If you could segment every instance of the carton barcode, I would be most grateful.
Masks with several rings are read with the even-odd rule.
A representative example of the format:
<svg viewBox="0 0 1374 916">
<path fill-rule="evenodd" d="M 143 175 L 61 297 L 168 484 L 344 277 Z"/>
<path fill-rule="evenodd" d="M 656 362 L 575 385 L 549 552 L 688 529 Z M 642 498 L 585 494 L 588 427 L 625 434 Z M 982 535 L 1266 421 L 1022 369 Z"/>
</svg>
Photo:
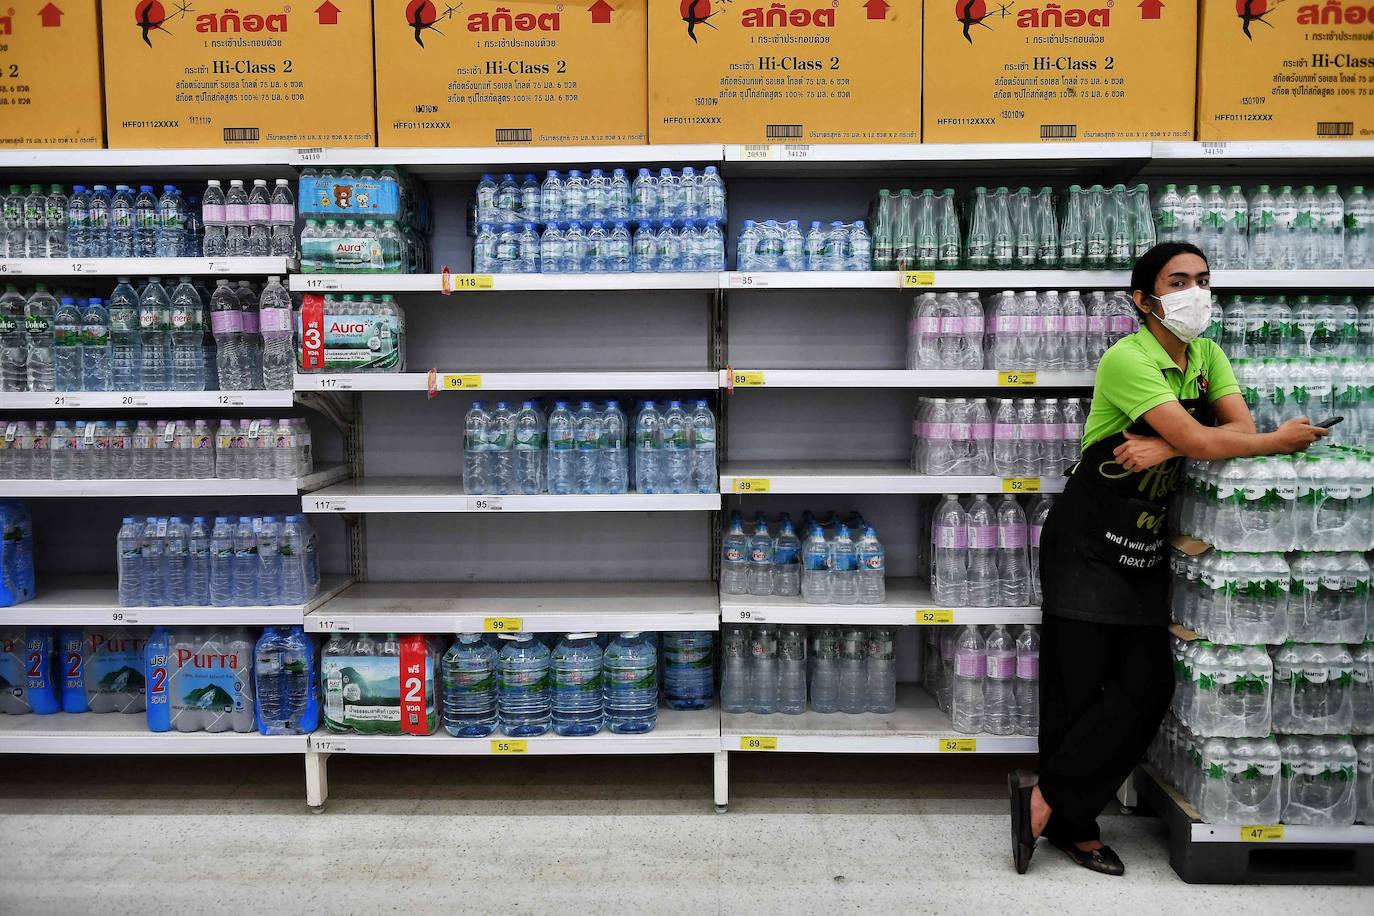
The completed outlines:
<svg viewBox="0 0 1374 916">
<path fill-rule="evenodd" d="M 1046 124 L 1040 126 L 1040 135 L 1041 139 L 1071 139 L 1076 138 L 1077 132 L 1077 124 Z"/>
<path fill-rule="evenodd" d="M 766 125 L 766 136 L 769 140 L 792 139 L 801 139 L 803 136 L 803 126 L 798 124 L 792 125 L 778 125 Z"/>
<path fill-rule="evenodd" d="M 532 139 L 532 129 L 525 128 L 523 129 L 497 129 L 495 139 L 497 143 L 529 143 Z"/>
<path fill-rule="evenodd" d="M 254 127 L 223 128 L 223 139 L 225 143 L 240 142 L 258 142 L 259 138 L 259 129 Z"/>
<path fill-rule="evenodd" d="M 1341 122 L 1317 122 L 1316 133 L 1318 137 L 1349 137 L 1353 136 L 1354 126 L 1352 121 L 1345 121 Z"/>
</svg>

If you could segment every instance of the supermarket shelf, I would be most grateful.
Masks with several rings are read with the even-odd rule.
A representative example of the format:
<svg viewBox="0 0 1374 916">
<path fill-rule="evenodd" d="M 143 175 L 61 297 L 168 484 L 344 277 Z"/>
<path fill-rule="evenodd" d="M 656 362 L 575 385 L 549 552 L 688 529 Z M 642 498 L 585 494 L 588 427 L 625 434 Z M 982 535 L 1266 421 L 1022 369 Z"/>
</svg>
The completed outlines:
<svg viewBox="0 0 1374 916">
<path fill-rule="evenodd" d="M 35 715 L 0 716 L 0 753 L 48 754 L 205 755 L 306 754 L 308 747 L 306 736 L 269 736 L 256 733 L 149 732 L 145 714 L 71 714 L 60 713 L 46 716 Z"/>
<path fill-rule="evenodd" d="M 323 605 L 345 591 L 353 582 L 348 577 L 325 575 L 319 593 L 304 605 L 209 607 L 201 606 L 123 607 L 119 605 L 117 580 L 108 576 L 64 576 L 54 580 L 61 585 L 41 587 L 35 600 L 0 610 L 0 626 L 87 626 L 110 625 L 135 626 L 206 626 L 229 625 L 260 626 L 302 624 L 307 612 Z"/>
<path fill-rule="evenodd" d="M 450 633 L 506 630 L 536 632 L 717 630 L 719 623 L 719 605 L 711 582 L 580 582 L 464 583 L 460 582 L 368 583 L 356 584 L 305 617 L 305 627 L 310 632 L 399 632 Z"/>
<path fill-rule="evenodd" d="M 260 167 L 285 174 L 292 162 L 292 149 L 255 147 L 226 147 L 187 149 L 168 148 L 164 149 L 61 149 L 41 148 L 0 151 L 0 170 L 31 168 L 41 170 L 44 177 L 51 173 L 85 170 L 157 171 L 161 176 L 179 175 L 189 169 L 199 172 L 208 169 L 214 174 L 227 174 L 227 170 Z"/>
<path fill-rule="evenodd" d="M 1303 291 L 1321 289 L 1367 289 L 1374 285 L 1374 270 L 1217 270 L 1212 273 L 1211 284 L 1213 289 L 1224 291 L 1240 289 L 1289 289 Z"/>
<path fill-rule="evenodd" d="M 763 387 L 784 388 L 864 388 L 929 389 L 1010 388 L 1018 391 L 1028 388 L 1092 388 L 1096 374 L 1091 371 L 1076 372 L 1054 371 L 1000 372 L 996 370 L 861 370 L 837 369 L 756 369 L 734 368 L 720 371 L 720 387 L 734 390 Z"/>
<path fill-rule="evenodd" d="M 986 476 L 930 476 L 917 474 L 904 463 L 786 461 L 782 462 L 733 462 L 722 467 L 720 488 L 722 493 L 815 494 L 944 494 L 1063 492 L 1064 478 L 1005 478 Z"/>
<path fill-rule="evenodd" d="M 335 734 L 321 730 L 310 737 L 311 751 L 333 754 L 374 754 L 442 756 L 639 755 L 714 753 L 720 749 L 721 738 L 719 710 L 714 708 L 688 711 L 660 707 L 656 729 L 642 734 L 614 734 L 604 729 L 595 735 L 584 737 L 564 737 L 549 733 L 538 737 L 511 739 L 498 733 L 486 738 L 454 738 L 441 728 L 432 736 Z"/>
<path fill-rule="evenodd" d="M 440 371 L 436 382 L 442 389 L 445 376 L 462 376 L 461 390 L 574 392 L 579 391 L 713 391 L 719 387 L 719 374 L 715 371 L 646 371 L 617 372 L 500 372 L 482 373 Z M 297 391 L 428 391 L 428 373 L 358 373 L 354 374 L 299 374 L 294 377 Z"/>
<path fill-rule="evenodd" d="M 1072 289 L 1083 290 L 1123 288 L 1129 284 L 1129 271 L 1010 270 L 1006 271 L 937 270 L 915 272 L 919 277 L 896 271 L 842 272 L 769 272 L 757 273 L 725 272 L 720 275 L 720 287 L 731 290 L 798 289 L 861 289 L 900 290 L 910 294 L 933 290 L 1032 289 Z"/>
<path fill-rule="evenodd" d="M 256 407 L 284 409 L 294 405 L 291 391 L 268 391 L 158 391 L 136 392 L 7 392 L 0 395 L 0 410 L 27 410 L 124 409 L 135 408 L 166 409 L 181 408 L 194 409 Z"/>
<path fill-rule="evenodd" d="M 720 595 L 720 618 L 725 622 L 798 624 L 884 625 L 888 626 L 953 624 L 957 625 L 1012 624 L 1038 624 L 1042 621 L 1040 607 L 947 608 L 935 603 L 925 583 L 913 578 L 888 578 L 886 582 L 886 600 L 883 604 L 820 605 L 803 603 L 799 597 Z"/>
<path fill-rule="evenodd" d="M 1272 167 L 1273 160 L 1288 160 L 1298 162 L 1317 160 L 1323 166 L 1342 160 L 1358 162 L 1367 167 L 1370 160 L 1374 158 L 1374 141 L 1320 141 L 1283 140 L 1279 141 L 1211 141 L 1189 142 L 1156 142 L 1152 144 L 1151 158 L 1155 163 L 1164 166 L 1193 162 L 1202 162 L 1231 165 L 1264 160 L 1265 167 Z"/>
<path fill-rule="evenodd" d="M 743 175 L 801 177 L 811 174 L 837 177 L 849 174 L 930 174 L 996 170 L 1003 166 L 1027 169 L 1113 167 L 1123 174 L 1129 174 L 1150 159 L 1151 144 L 1147 142 L 1061 143 L 917 144 L 726 145 L 724 152 L 727 178 Z"/>
<path fill-rule="evenodd" d="M 362 478 L 326 488 L 301 500 L 306 513 L 435 513 L 704 511 L 719 510 L 721 502 L 719 494 L 680 494 L 525 495 L 488 496 L 466 494 L 460 478 Z"/>
<path fill-rule="evenodd" d="M 640 145 L 551 147 L 537 146 L 398 148 L 346 148 L 300 149 L 292 151 L 289 162 L 298 168 L 333 166 L 398 166 L 416 175 L 455 178 L 480 176 L 483 172 L 556 167 L 683 165 L 703 166 L 722 162 L 722 147 L 718 144 L 696 145 Z"/>
<path fill-rule="evenodd" d="M 939 710 L 931 696 L 918 686 L 898 684 L 897 710 L 889 714 L 821 714 L 810 710 L 800 715 L 773 714 L 767 715 L 721 713 L 721 749 L 729 751 L 772 750 L 783 752 L 929 754 L 953 752 L 941 748 L 946 739 L 973 740 L 973 750 L 963 750 L 956 753 L 1007 754 L 1032 754 L 1037 752 L 1037 737 L 1023 736 L 961 735 L 953 729 L 948 716 Z M 759 747 L 748 747 L 746 738 L 765 738 Z"/>
<path fill-rule="evenodd" d="M 721 286 L 720 275 L 714 272 L 670 273 L 510 274 L 452 275 L 449 290 L 457 294 L 525 291 L 593 291 L 716 290 Z M 289 281 L 291 290 L 300 292 L 415 293 L 444 293 L 443 274 L 301 274 L 292 276 Z"/>
<path fill-rule="evenodd" d="M 79 259 L 16 259 L 0 261 L 0 276 L 65 277 L 97 276 L 102 277 L 135 276 L 139 277 L 156 276 L 166 277 L 220 275 L 248 276 L 253 275 L 286 275 L 295 265 L 295 261 L 280 257 L 253 257 L 231 258 L 101 258 Z"/>
<path fill-rule="evenodd" d="M 176 479 L 6 480 L 0 481 L 0 497 L 80 497 L 249 496 L 295 495 L 299 492 L 311 492 L 347 480 L 349 473 L 347 466 L 333 466 L 320 469 L 307 476 L 291 479 Z"/>
</svg>

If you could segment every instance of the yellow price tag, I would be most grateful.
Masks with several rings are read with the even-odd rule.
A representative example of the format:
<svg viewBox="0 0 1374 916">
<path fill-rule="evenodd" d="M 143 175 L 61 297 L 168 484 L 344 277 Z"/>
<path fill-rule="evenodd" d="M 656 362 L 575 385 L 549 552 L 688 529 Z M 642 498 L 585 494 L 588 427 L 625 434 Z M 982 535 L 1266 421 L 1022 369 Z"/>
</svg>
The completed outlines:
<svg viewBox="0 0 1374 916">
<path fill-rule="evenodd" d="M 936 277 L 934 272 L 928 271 L 903 271 L 901 279 L 901 284 L 902 288 L 930 288 L 935 286 L 936 282 Z"/>
<path fill-rule="evenodd" d="M 1041 478 L 1005 478 L 1003 481 L 1002 492 L 1015 494 L 1030 493 L 1037 493 L 1041 491 Z"/>
<path fill-rule="evenodd" d="M 489 617 L 484 619 L 483 628 L 485 632 L 494 632 L 498 633 L 507 632 L 518 632 L 522 630 L 522 619 L 510 617 Z"/>
<path fill-rule="evenodd" d="M 766 478 L 735 478 L 733 490 L 736 493 L 749 493 L 753 494 L 770 492 L 771 484 L 770 479 Z"/>
<path fill-rule="evenodd" d="M 966 738 L 938 738 L 938 749 L 940 753 L 976 753 L 976 738 L 970 737 Z"/>
<path fill-rule="evenodd" d="M 735 387 L 755 387 L 764 386 L 765 382 L 763 371 L 734 371 L 732 374 L 732 385 Z"/>
<path fill-rule="evenodd" d="M 442 381 L 442 387 L 445 391 L 482 389 L 482 374 L 444 374 Z"/>
<path fill-rule="evenodd" d="M 778 738 L 775 736 L 742 736 L 740 740 L 740 749 L 743 751 L 776 751 L 778 748 Z"/>
<path fill-rule="evenodd" d="M 494 276 L 479 274 L 456 274 L 451 276 L 451 285 L 454 290 L 488 290 L 494 288 Z"/>
<path fill-rule="evenodd" d="M 528 752 L 528 741 L 525 739 L 501 739 L 491 741 L 491 753 L 496 754 L 523 754 Z"/>
<path fill-rule="evenodd" d="M 1240 839 L 1245 842 L 1265 842 L 1282 840 L 1284 833 L 1284 825 L 1246 825 L 1240 827 Z"/>
<path fill-rule="evenodd" d="M 1037 385 L 1037 372 L 1033 370 L 1023 371 L 999 371 L 998 376 L 998 387 L 1028 387 Z"/>
<path fill-rule="evenodd" d="M 948 625 L 954 623 L 954 611 L 947 609 L 928 609 L 916 611 L 916 625 Z"/>
</svg>

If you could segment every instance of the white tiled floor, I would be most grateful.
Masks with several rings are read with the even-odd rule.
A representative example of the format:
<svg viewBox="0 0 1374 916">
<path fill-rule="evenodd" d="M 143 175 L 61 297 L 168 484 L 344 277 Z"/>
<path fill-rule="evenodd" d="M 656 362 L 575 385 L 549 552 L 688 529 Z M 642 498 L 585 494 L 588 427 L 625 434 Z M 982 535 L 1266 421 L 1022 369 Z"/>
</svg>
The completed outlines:
<svg viewBox="0 0 1374 916">
<path fill-rule="evenodd" d="M 734 756 L 731 805 L 725 816 L 712 813 L 707 759 L 480 759 L 335 758 L 330 768 L 332 796 L 325 814 L 313 815 L 305 808 L 300 759 L 0 758 L 0 914 L 298 912 L 353 914 L 446 912 L 621 913 L 941 913 L 1284 912 L 1347 914 L 1374 912 L 1374 889 L 1188 886 L 1169 869 L 1162 827 L 1153 818 L 1105 817 L 1103 834 L 1127 863 L 1127 876 L 1116 880 L 1081 871 L 1053 848 L 1041 847 L 1027 877 L 1016 876 L 1010 862 L 1003 760 Z"/>
</svg>

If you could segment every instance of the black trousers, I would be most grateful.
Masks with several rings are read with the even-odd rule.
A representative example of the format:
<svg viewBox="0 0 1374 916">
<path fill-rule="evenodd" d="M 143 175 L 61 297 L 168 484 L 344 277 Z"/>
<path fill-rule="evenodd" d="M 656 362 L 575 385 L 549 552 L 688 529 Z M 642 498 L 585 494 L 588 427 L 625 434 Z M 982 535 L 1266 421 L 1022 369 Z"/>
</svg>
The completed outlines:
<svg viewBox="0 0 1374 916">
<path fill-rule="evenodd" d="M 1167 629 L 1164 625 L 1138 626 L 1086 622 L 1046 614 L 1043 618 L 1040 675 L 1039 787 L 1053 813 L 1043 835 L 1062 843 L 1075 843 L 1099 839 L 1096 818 L 1143 756 L 1168 709 L 1174 687 Z"/>
</svg>

